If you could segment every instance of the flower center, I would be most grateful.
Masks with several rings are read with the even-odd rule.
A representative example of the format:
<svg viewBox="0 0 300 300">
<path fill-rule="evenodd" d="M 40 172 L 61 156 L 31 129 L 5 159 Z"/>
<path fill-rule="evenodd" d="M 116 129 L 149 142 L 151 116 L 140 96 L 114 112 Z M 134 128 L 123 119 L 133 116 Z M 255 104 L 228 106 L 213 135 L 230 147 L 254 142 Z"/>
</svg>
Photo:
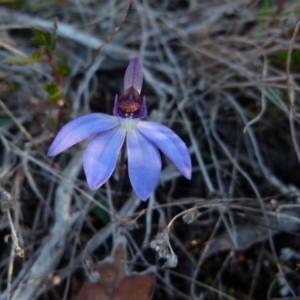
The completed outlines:
<svg viewBox="0 0 300 300">
<path fill-rule="evenodd" d="M 125 113 L 131 114 L 136 112 L 140 108 L 142 104 L 142 100 L 140 96 L 136 90 L 132 87 L 128 88 L 123 94 L 120 95 L 118 102 L 118 107 Z"/>
<path fill-rule="evenodd" d="M 123 118 L 135 119 L 139 119 L 144 118 L 147 114 L 146 104 L 144 102 L 142 98 L 136 89 L 132 86 L 131 86 L 123 92 L 120 96 L 116 96 L 114 108 L 114 115 Z"/>
</svg>

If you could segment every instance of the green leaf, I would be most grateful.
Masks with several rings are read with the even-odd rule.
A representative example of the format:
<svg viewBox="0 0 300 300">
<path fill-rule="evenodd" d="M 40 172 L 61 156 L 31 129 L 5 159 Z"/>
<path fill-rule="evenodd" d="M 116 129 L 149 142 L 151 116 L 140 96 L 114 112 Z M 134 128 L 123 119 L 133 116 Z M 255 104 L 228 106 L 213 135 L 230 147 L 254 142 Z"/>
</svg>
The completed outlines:
<svg viewBox="0 0 300 300">
<path fill-rule="evenodd" d="M 49 95 L 50 96 L 56 96 L 59 92 L 59 88 L 57 84 L 53 82 L 52 83 L 48 83 L 44 84 L 43 88 Z"/>
<path fill-rule="evenodd" d="M 57 67 L 59 75 L 64 78 L 68 76 L 69 75 L 71 71 L 71 66 L 70 68 L 69 64 L 64 64 L 62 65 L 58 65 Z"/>
<path fill-rule="evenodd" d="M 63 96 L 60 91 L 58 84 L 54 82 L 50 83 L 48 83 L 44 84 L 43 89 L 48 93 L 49 97 L 46 101 L 47 104 L 51 106 L 55 106 L 59 104 L 59 101 L 63 100 Z"/>
<path fill-rule="evenodd" d="M 42 53 L 39 51 L 37 50 L 32 53 L 32 57 L 35 61 L 36 59 L 36 62 L 40 61 L 42 58 Z"/>
<path fill-rule="evenodd" d="M 35 58 L 31 57 L 7 57 L 3 62 L 7 64 L 15 64 L 24 65 L 33 64 L 37 62 L 37 60 Z"/>
<path fill-rule="evenodd" d="M 32 29 L 34 34 L 34 40 L 35 44 L 39 47 L 45 47 L 47 51 L 54 52 L 55 48 L 56 48 L 57 34 L 57 22 L 55 19 L 52 32 L 50 33 L 41 29 L 33 27 Z"/>
<path fill-rule="evenodd" d="M 33 28 L 34 37 L 34 41 L 36 45 L 40 47 L 40 46 L 44 46 L 48 48 L 50 47 L 51 43 L 51 35 L 47 32 L 43 30 L 37 28 Z"/>
<path fill-rule="evenodd" d="M 32 53 L 32 57 L 10 57 L 6 58 L 3 62 L 9 64 L 18 64 L 22 65 L 33 64 L 41 61 L 42 57 L 42 53 L 39 51 L 37 50 Z"/>
</svg>

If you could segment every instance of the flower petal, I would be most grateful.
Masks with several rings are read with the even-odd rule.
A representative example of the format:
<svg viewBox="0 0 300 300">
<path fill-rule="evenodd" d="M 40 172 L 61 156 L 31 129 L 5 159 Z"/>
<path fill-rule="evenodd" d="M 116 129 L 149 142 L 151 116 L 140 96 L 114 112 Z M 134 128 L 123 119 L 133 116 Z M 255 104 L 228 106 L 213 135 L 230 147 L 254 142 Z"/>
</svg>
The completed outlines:
<svg viewBox="0 0 300 300">
<path fill-rule="evenodd" d="M 127 143 L 128 161 L 128 165 L 129 177 L 134 190 L 139 197 L 145 201 L 149 196 L 156 186 L 158 182 L 161 170 L 161 158 L 158 149 L 148 140 L 141 134 L 137 130 L 133 130 L 127 133 Z"/>
<path fill-rule="evenodd" d="M 117 118 L 109 115 L 98 113 L 92 113 L 75 119 L 68 123 L 59 131 L 51 145 L 48 151 L 47 155 L 52 156 L 56 155 L 77 143 L 82 141 L 87 138 L 99 133 L 103 132 L 118 126 L 119 122 Z"/>
<path fill-rule="evenodd" d="M 124 90 L 126 90 L 132 86 L 137 90 L 140 95 L 143 81 L 143 74 L 141 65 L 138 59 L 139 58 L 135 58 L 131 60 L 126 70 L 126 71 L 124 79 Z"/>
<path fill-rule="evenodd" d="M 125 138 L 126 132 L 124 129 L 119 126 L 112 129 L 104 132 L 96 136 L 90 143 L 85 151 L 84 156 L 84 160 L 83 164 L 88 184 L 92 190 L 96 189 L 108 180 L 116 166 L 117 158 Z"/>
<path fill-rule="evenodd" d="M 189 179 L 191 178 L 191 160 L 189 152 L 185 144 L 172 130 L 165 126 L 159 123 L 153 122 L 139 122 L 136 127 L 141 133 L 161 150 L 173 163 L 186 178 Z"/>
</svg>

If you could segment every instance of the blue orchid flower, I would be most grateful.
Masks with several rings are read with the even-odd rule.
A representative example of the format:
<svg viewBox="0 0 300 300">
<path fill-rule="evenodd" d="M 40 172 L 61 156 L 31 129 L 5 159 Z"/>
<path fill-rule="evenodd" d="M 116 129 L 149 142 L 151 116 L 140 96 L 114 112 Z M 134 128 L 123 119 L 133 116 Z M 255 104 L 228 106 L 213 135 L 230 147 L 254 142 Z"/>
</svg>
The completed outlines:
<svg viewBox="0 0 300 300">
<path fill-rule="evenodd" d="M 48 152 L 47 156 L 54 156 L 74 145 L 90 137 L 93 137 L 84 154 L 84 160 L 83 165 L 89 187 L 93 190 L 96 189 L 106 182 L 112 174 L 116 166 L 118 155 L 125 140 L 126 140 L 128 163 L 128 169 L 130 181 L 135 192 L 141 199 L 145 201 L 157 185 L 161 170 L 161 158 L 158 148 L 163 152 L 187 179 L 191 179 L 191 159 L 187 148 L 183 141 L 171 130 L 165 126 L 159 123 L 140 120 L 147 116 L 146 97 L 140 96 L 143 80 L 142 68 L 138 59 L 134 58 L 129 64 L 126 71 L 124 79 L 124 91 L 120 96 L 116 95 L 113 113 L 114 116 L 98 113 L 93 113 L 82 116 L 68 123 L 59 131 L 51 145 Z"/>
</svg>

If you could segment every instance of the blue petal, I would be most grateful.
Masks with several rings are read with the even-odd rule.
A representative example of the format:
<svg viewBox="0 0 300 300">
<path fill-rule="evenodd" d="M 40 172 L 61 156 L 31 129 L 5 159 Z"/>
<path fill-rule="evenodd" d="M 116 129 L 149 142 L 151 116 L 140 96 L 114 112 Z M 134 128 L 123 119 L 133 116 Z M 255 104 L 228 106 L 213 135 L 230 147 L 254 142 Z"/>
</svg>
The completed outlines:
<svg viewBox="0 0 300 300">
<path fill-rule="evenodd" d="M 141 134 L 136 130 L 132 130 L 127 133 L 127 143 L 128 161 L 128 165 L 129 177 L 134 190 L 139 197 L 145 201 L 149 196 L 156 186 L 158 182 L 161 170 L 161 160 L 159 152 L 157 148 L 148 140 Z"/>
<path fill-rule="evenodd" d="M 136 90 L 137 90 L 140 95 L 143 81 L 143 74 L 141 65 L 138 59 L 139 58 L 135 58 L 131 60 L 126 70 L 124 78 L 124 90 L 126 90 L 132 86 Z"/>
<path fill-rule="evenodd" d="M 125 138 L 126 132 L 124 129 L 119 126 L 112 129 L 104 132 L 98 135 L 91 141 L 86 150 L 84 154 L 84 160 L 83 164 L 88 184 L 92 190 L 96 189 L 108 180 L 116 166 L 117 158 Z"/>
<path fill-rule="evenodd" d="M 173 163 L 186 178 L 189 179 L 191 178 L 191 160 L 189 152 L 185 144 L 172 130 L 165 126 L 159 123 L 153 122 L 139 122 L 136 127 L 141 133 L 161 150 Z"/>
<path fill-rule="evenodd" d="M 68 123 L 59 131 L 51 145 L 48 151 L 47 155 L 52 156 L 56 155 L 77 143 L 82 141 L 87 138 L 99 133 L 106 131 L 115 127 L 119 124 L 118 119 L 115 117 L 99 113 L 93 113 L 78 118 Z"/>
</svg>

